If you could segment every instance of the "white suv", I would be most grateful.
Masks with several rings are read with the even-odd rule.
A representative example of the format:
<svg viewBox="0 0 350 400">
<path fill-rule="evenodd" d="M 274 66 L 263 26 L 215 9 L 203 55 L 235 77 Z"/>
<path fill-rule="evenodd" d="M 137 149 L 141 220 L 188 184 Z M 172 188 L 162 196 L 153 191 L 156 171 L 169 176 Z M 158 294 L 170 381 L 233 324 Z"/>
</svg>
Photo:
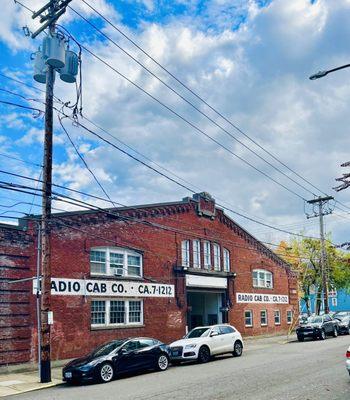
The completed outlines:
<svg viewBox="0 0 350 400">
<path fill-rule="evenodd" d="M 223 325 L 218 325 L 199 327 L 193 329 L 182 339 L 170 344 L 170 352 L 171 362 L 174 364 L 178 364 L 182 361 L 191 360 L 197 360 L 202 363 L 210 361 L 211 356 L 228 353 L 232 353 L 236 357 L 241 356 L 243 351 L 243 341 L 241 335 L 233 326 L 222 324 Z"/>
</svg>

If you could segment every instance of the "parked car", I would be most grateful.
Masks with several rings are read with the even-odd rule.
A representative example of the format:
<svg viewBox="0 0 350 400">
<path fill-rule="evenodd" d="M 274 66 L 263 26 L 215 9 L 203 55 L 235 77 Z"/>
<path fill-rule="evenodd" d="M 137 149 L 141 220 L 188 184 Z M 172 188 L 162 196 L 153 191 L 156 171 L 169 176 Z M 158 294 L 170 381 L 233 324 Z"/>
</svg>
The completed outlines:
<svg viewBox="0 0 350 400">
<path fill-rule="evenodd" d="M 329 335 L 336 337 L 338 336 L 338 320 L 332 319 L 332 317 L 327 314 L 324 315 L 308 317 L 310 318 L 307 321 L 307 322 L 299 324 L 296 330 L 297 337 L 300 342 L 304 341 L 305 337 L 310 337 L 314 339 L 318 338 L 322 340 L 326 339 L 326 336 Z"/>
<path fill-rule="evenodd" d="M 339 315 L 339 314 L 334 317 L 334 318 L 338 320 L 338 331 L 341 335 L 341 333 L 348 334 L 350 335 L 350 315 Z"/>
<path fill-rule="evenodd" d="M 338 311 L 340 312 L 336 312 L 333 316 L 333 318 L 341 317 L 346 316 L 350 316 L 350 311 Z"/>
<path fill-rule="evenodd" d="M 230 353 L 237 357 L 242 355 L 243 349 L 243 341 L 240 333 L 232 326 L 221 324 L 223 325 L 218 325 L 199 327 L 193 329 L 182 339 L 174 342 L 170 344 L 170 352 L 171 362 L 176 365 L 183 361 L 196 360 L 202 363 L 208 362 L 211 358 L 213 356 L 221 354 Z"/>
<path fill-rule="evenodd" d="M 350 376 L 350 345 L 348 349 L 347 348 L 346 356 L 347 360 L 346 358 L 346 367 L 349 374 Z"/>
<path fill-rule="evenodd" d="M 128 339 L 114 340 L 104 344 L 97 348 L 85 357 L 76 359 L 70 362 L 64 367 L 62 372 L 64 381 L 68 382 L 93 380 L 103 382 L 110 382 L 118 373 L 140 370 L 156 369 L 162 371 L 167 370 L 169 363 L 169 347 L 156 339 L 148 338 L 126 338 Z"/>
</svg>

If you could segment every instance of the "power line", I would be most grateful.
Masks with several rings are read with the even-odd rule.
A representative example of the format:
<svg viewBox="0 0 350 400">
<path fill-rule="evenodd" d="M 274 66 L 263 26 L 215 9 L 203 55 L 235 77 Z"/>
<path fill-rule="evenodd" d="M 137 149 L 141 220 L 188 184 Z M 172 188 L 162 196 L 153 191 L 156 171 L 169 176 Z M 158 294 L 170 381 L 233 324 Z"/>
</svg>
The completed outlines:
<svg viewBox="0 0 350 400">
<path fill-rule="evenodd" d="M 82 19 L 113 44 L 140 66 L 166 87 L 203 116 L 221 130 L 246 149 L 280 173 L 288 179 L 308 192 L 316 196 L 313 192 L 292 178 L 283 171 L 261 156 L 243 142 L 237 138 L 231 133 L 192 103 L 157 75 L 117 43 L 109 36 L 100 29 L 97 26 L 87 19 L 72 7 L 68 7 Z"/>
<path fill-rule="evenodd" d="M 187 90 L 216 114 L 222 118 L 234 128 L 267 154 L 301 179 L 308 184 L 318 191 L 322 192 L 322 190 L 318 188 L 313 184 L 279 159 L 266 149 L 250 136 L 215 108 L 212 106 L 192 89 L 181 80 L 172 73 L 169 69 L 165 67 L 138 44 L 127 35 L 127 34 L 114 24 L 106 17 L 100 12 L 85 0 L 81 0 L 85 4 L 118 32 L 159 67 L 170 76 L 183 87 Z M 94 25 L 89 21 L 87 20 L 83 17 L 89 24 Z M 77 12 L 70 7 L 73 11 Z M 101 34 L 105 34 L 102 31 Z"/>
</svg>

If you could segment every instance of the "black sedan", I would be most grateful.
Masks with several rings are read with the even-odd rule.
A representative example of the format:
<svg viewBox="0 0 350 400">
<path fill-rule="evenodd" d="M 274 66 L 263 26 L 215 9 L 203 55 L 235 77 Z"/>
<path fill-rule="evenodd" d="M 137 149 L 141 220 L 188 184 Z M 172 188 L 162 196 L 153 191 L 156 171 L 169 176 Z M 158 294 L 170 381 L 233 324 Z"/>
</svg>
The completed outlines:
<svg viewBox="0 0 350 400">
<path fill-rule="evenodd" d="M 310 317 L 306 322 L 302 323 L 297 327 L 296 332 L 298 340 L 301 342 L 307 337 L 310 337 L 314 339 L 318 338 L 322 340 L 326 339 L 326 335 L 331 335 L 334 337 L 338 337 L 338 320 L 334 320 L 330 315 L 326 314 L 325 315 L 319 316 Z"/>
<path fill-rule="evenodd" d="M 339 321 L 338 324 L 338 332 L 341 333 L 350 335 L 350 315 L 338 315 L 340 314 L 334 316 L 334 318 Z"/>
<path fill-rule="evenodd" d="M 156 339 L 148 338 L 126 338 L 128 339 L 115 340 L 104 344 L 93 351 L 88 355 L 84 357 L 76 359 L 68 363 L 63 369 L 63 380 L 67 382 L 97 381 L 102 382 L 109 382 L 118 374 L 126 372 L 154 369 L 162 371 L 167 370 L 169 363 L 169 347 Z"/>
</svg>

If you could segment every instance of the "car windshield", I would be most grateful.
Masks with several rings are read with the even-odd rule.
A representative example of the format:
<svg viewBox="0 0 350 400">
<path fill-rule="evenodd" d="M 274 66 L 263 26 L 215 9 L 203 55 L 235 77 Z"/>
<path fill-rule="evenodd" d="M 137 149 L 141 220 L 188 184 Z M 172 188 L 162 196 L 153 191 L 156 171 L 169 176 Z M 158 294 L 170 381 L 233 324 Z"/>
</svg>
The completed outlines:
<svg viewBox="0 0 350 400">
<path fill-rule="evenodd" d="M 196 328 L 190 331 L 186 336 L 186 338 L 193 338 L 204 337 L 208 336 L 209 332 L 210 332 L 210 328 L 208 327 L 205 327 L 201 328 Z"/>
<path fill-rule="evenodd" d="M 100 346 L 93 351 L 92 350 L 91 356 L 94 357 L 99 357 L 104 356 L 109 354 L 114 350 L 122 345 L 125 341 L 126 340 L 119 340 L 107 343 L 106 343 Z"/>
<path fill-rule="evenodd" d="M 308 321 L 310 323 L 322 323 L 322 317 L 318 316 L 314 317 L 310 317 Z"/>
</svg>

